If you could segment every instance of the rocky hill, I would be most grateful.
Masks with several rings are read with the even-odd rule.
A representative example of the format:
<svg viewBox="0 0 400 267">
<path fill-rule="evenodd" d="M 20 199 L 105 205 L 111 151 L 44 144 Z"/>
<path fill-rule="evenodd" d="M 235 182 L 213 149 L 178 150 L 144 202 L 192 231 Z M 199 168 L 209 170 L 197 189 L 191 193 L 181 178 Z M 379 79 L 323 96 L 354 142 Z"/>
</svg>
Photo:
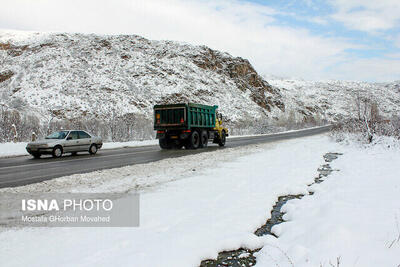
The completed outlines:
<svg viewBox="0 0 400 267">
<path fill-rule="evenodd" d="M 292 113 L 299 117 L 319 116 L 329 121 L 335 122 L 350 118 L 356 118 L 358 115 L 358 107 L 357 103 L 364 102 L 376 103 L 379 110 L 380 115 L 386 118 L 396 117 L 400 117 L 400 81 L 385 83 L 373 83 L 354 81 L 339 81 L 335 80 L 327 81 L 309 81 L 272 77 L 264 76 L 272 87 L 279 89 L 283 96 L 282 100 L 285 104 L 287 113 Z"/>
<path fill-rule="evenodd" d="M 0 37 L 0 102 L 3 108 L 36 117 L 41 125 L 48 122 L 65 121 L 75 122 L 91 120 L 106 123 L 118 119 L 122 119 L 133 124 L 139 120 L 152 121 L 152 106 L 157 103 L 188 102 L 197 102 L 219 106 L 229 123 L 233 124 L 250 119 L 260 119 L 277 116 L 286 110 L 279 89 L 271 87 L 254 69 L 248 60 L 204 47 L 168 41 L 151 41 L 135 35 L 104 36 L 81 34 L 54 34 L 1 32 Z"/>
</svg>

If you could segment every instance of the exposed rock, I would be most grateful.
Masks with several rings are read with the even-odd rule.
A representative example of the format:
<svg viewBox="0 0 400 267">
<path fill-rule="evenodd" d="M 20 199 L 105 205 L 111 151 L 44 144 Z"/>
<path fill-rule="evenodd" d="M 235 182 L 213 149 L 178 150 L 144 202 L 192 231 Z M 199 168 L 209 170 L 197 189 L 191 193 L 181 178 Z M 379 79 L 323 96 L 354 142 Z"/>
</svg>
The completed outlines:
<svg viewBox="0 0 400 267">
<path fill-rule="evenodd" d="M 0 75 L 0 83 L 5 81 L 11 78 L 14 74 L 15 73 L 10 70 L 6 70 L 8 71 L 1 72 Z"/>
<path fill-rule="evenodd" d="M 8 54 L 9 55 L 14 57 L 22 55 L 22 53 L 28 49 L 30 47 L 27 45 L 19 45 L 21 46 L 10 44 L 12 43 L 6 42 L 8 43 L 0 43 L 0 50 L 6 50 Z"/>
<path fill-rule="evenodd" d="M 249 89 L 251 98 L 257 105 L 268 111 L 271 111 L 271 107 L 277 107 L 284 112 L 285 106 L 281 99 L 282 98 L 278 90 L 273 88 L 259 75 L 257 73 L 248 60 L 238 57 L 232 57 L 228 54 L 219 52 L 206 47 L 201 47 L 202 49 L 201 55 L 197 55 L 193 58 L 193 62 L 199 67 L 204 69 L 218 72 L 227 76 L 233 80 L 241 91 L 245 92 Z"/>
</svg>

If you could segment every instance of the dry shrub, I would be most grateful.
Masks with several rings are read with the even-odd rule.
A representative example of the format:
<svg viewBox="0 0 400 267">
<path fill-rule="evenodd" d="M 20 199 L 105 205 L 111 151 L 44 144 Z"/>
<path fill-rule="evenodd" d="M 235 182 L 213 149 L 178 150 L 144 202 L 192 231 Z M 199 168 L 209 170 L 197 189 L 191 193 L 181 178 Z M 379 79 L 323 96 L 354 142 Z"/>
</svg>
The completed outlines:
<svg viewBox="0 0 400 267">
<path fill-rule="evenodd" d="M 0 111 L 0 142 L 15 142 L 30 141 L 34 132 L 40 139 L 52 132 L 62 129 L 81 129 L 102 137 L 106 141 L 119 141 L 142 140 L 154 138 L 153 121 L 143 115 L 133 114 L 126 114 L 122 116 L 113 115 L 107 120 L 101 120 L 94 118 L 86 118 L 60 119 L 52 118 L 46 123 L 41 123 L 36 116 L 22 113 L 14 109 L 9 109 L 1 106 Z"/>
<path fill-rule="evenodd" d="M 340 139 L 341 134 L 345 133 L 349 133 L 360 134 L 365 142 L 371 143 L 375 136 L 389 136 L 394 137 L 400 139 L 400 116 L 394 116 L 390 118 L 385 118 L 379 114 L 379 106 L 376 101 L 364 98 L 364 99 L 358 97 L 355 99 L 356 117 L 352 118 L 342 122 L 335 125 L 332 130 L 335 136 Z"/>
</svg>

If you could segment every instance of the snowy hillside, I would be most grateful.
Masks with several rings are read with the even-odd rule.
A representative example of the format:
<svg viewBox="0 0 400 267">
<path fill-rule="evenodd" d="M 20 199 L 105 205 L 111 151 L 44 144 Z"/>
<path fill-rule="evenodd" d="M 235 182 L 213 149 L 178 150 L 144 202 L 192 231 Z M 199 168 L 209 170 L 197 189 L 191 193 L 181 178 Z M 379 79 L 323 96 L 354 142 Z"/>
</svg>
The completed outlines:
<svg viewBox="0 0 400 267">
<path fill-rule="evenodd" d="M 269 86 L 256 72 L 247 60 L 233 57 L 226 53 L 215 51 L 203 46 L 197 46 L 167 41 L 151 41 L 135 35 L 104 36 L 81 34 L 60 34 L 0 32 L 0 86 L 1 104 L 8 108 L 35 115 L 43 122 L 53 118 L 70 120 L 83 118 L 107 121 L 113 118 L 131 115 L 151 119 L 153 104 L 163 102 L 184 102 L 191 101 L 220 106 L 222 112 L 231 123 L 248 118 L 262 118 L 271 113 L 278 114 L 285 110 L 279 91 Z"/>
<path fill-rule="evenodd" d="M 296 115 L 312 116 L 316 114 L 320 114 L 322 118 L 326 118 L 329 121 L 339 121 L 345 118 L 357 116 L 356 107 L 357 98 L 370 100 L 376 102 L 378 106 L 380 114 L 386 117 L 399 116 L 400 112 L 400 81 L 389 83 L 373 83 L 350 81 L 308 81 L 264 76 L 273 87 L 279 88 L 283 96 L 283 100 L 289 113 L 291 109 Z"/>
</svg>

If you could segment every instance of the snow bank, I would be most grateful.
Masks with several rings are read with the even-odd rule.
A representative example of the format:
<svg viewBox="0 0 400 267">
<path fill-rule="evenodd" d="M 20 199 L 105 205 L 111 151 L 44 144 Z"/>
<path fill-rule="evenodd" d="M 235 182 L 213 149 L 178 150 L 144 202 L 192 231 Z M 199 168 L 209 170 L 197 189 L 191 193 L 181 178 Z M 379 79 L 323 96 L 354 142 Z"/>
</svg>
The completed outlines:
<svg viewBox="0 0 400 267">
<path fill-rule="evenodd" d="M 369 142 L 366 135 L 362 133 L 352 133 L 340 131 L 335 132 L 331 132 L 331 136 L 338 142 L 344 145 L 351 146 L 355 146 L 361 149 L 365 149 L 372 148 L 377 149 L 378 147 L 383 148 L 400 148 L 400 140 L 395 137 L 391 136 L 386 136 L 374 135 L 371 144 Z"/>
<path fill-rule="evenodd" d="M 0 143 L 0 157 L 8 157 L 15 156 L 28 155 L 28 154 L 25 148 L 27 144 L 26 142 L 22 142 L 14 143 L 9 142 L 7 143 Z"/>
<path fill-rule="evenodd" d="M 306 196 L 300 200 L 289 201 L 282 209 L 287 212 L 283 218 L 289 221 L 274 228 L 275 232 L 280 234 L 278 239 L 270 237 L 257 257 L 257 266 L 292 266 L 286 257 L 289 257 L 294 266 L 398 266 L 400 262 L 400 164 L 400 152 L 393 139 L 389 138 L 379 138 L 375 145 L 361 145 L 357 143 L 350 145 L 345 145 L 341 148 L 345 154 L 330 164 L 333 168 L 341 170 L 331 174 L 326 181 L 313 187 L 315 194 L 311 196 Z"/>
<path fill-rule="evenodd" d="M 285 141 L 239 148 L 227 148 L 222 151 L 206 152 L 178 159 L 168 159 L 157 162 L 56 179 L 38 184 L 17 188 L 0 190 L 0 192 L 11 191 L 80 191 L 101 192 L 137 190 L 141 192 L 141 220 L 139 228 L 58 228 L 14 229 L 4 230 L 0 235 L 0 258 L 7 259 L 7 266 L 97 266 L 198 266 L 201 260 L 216 257 L 219 251 L 238 248 L 244 246 L 251 248 L 261 247 L 266 241 L 265 237 L 257 237 L 252 233 L 269 218 L 272 207 L 279 195 L 307 193 L 307 184 L 313 182 L 318 167 L 323 161 L 322 155 L 328 151 L 337 151 L 335 143 L 329 141 L 328 136 L 314 136 Z"/>
<path fill-rule="evenodd" d="M 108 142 L 104 143 L 102 149 L 113 149 L 127 147 L 150 146 L 148 145 L 158 145 L 158 140 L 153 139 L 153 140 L 132 141 L 122 142 Z"/>
</svg>

